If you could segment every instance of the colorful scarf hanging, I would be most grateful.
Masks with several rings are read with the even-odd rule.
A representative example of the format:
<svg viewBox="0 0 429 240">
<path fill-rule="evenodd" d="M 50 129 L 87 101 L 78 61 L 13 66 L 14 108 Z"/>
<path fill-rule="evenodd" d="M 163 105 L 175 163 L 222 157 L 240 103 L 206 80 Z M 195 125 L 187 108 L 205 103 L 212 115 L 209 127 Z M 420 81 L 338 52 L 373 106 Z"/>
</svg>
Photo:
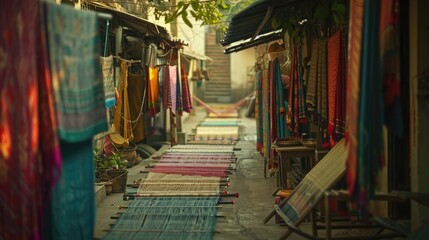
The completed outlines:
<svg viewBox="0 0 429 240">
<path fill-rule="evenodd" d="M 339 80 L 339 75 L 340 58 L 341 36 L 340 31 L 338 31 L 330 37 L 329 36 L 328 43 L 328 54 L 327 52 L 328 60 L 328 119 L 329 117 L 328 126 L 328 132 L 332 138 L 334 134 L 335 122 L 336 96 L 337 98 L 337 83 Z"/>
<path fill-rule="evenodd" d="M 316 38 L 312 40 L 311 60 L 311 64 L 309 72 L 309 75 L 307 87 L 307 92 L 306 101 L 308 114 L 312 123 L 316 124 L 317 122 L 318 117 L 317 112 L 317 104 L 318 96 L 317 98 L 318 80 L 317 78 L 318 74 L 318 63 L 317 65 L 319 50 L 319 42 Z"/>
<path fill-rule="evenodd" d="M 283 86 L 281 76 L 280 62 L 278 59 L 274 61 L 274 79 L 276 86 L 276 113 L 278 129 L 278 138 L 284 138 L 291 135 L 287 128 L 286 123 L 286 108 L 284 99 L 285 99 Z"/>
<path fill-rule="evenodd" d="M 357 136 L 357 146 L 352 145 L 354 151 L 349 154 L 356 154 L 356 163 L 348 161 L 350 167 L 353 163 L 355 168 L 349 168 L 348 172 L 349 188 L 350 194 L 359 207 L 362 213 L 367 213 L 367 208 L 369 200 L 373 198 L 375 191 L 375 182 L 380 168 L 384 166 L 385 162 L 383 151 L 384 147 L 382 132 L 382 126 L 384 122 L 384 112 L 381 76 L 381 67 L 379 43 L 379 13 L 380 7 L 378 2 L 369 1 L 365 1 L 363 5 L 364 10 L 362 19 L 363 27 L 361 42 L 362 48 L 362 57 L 360 65 L 360 79 L 358 80 L 360 85 L 360 91 L 358 97 L 358 124 L 356 133 L 353 137 Z M 357 39 L 351 38 L 351 43 Z M 353 156 L 352 160 L 355 160 Z"/>
<path fill-rule="evenodd" d="M 134 142 L 139 142 L 143 140 L 145 135 L 144 134 L 145 125 L 144 116 L 143 111 L 144 113 L 144 109 L 145 92 L 146 82 L 142 74 L 138 74 L 128 73 L 128 97 L 130 113 L 130 117 L 132 133 Z"/>
<path fill-rule="evenodd" d="M 99 34 L 99 25 L 97 17 L 95 13 L 86 11 L 77 11 L 70 6 L 58 5 L 50 2 L 47 6 L 47 27 L 50 57 L 50 61 L 53 85 L 58 121 L 59 134 L 61 139 L 71 142 L 76 142 L 88 139 L 96 134 L 107 130 L 107 124 L 105 106 L 105 100 L 103 86 L 102 72 L 100 67 L 99 56 L 100 39 Z"/>
<path fill-rule="evenodd" d="M 107 130 L 104 93 L 98 52 L 100 44 L 98 35 L 99 31 L 98 20 L 96 13 L 87 11 L 79 11 L 69 6 L 47 2 L 46 6 L 51 66 L 57 113 L 59 120 L 61 143 L 61 154 L 64 169 L 63 174 L 54 191 L 52 206 L 52 224 L 50 228 L 54 239 L 91 239 L 93 235 L 95 216 L 94 178 L 92 136 L 97 133 Z M 125 91 L 124 102 L 128 98 Z"/>
<path fill-rule="evenodd" d="M 338 90 L 339 86 L 338 86 L 341 76 L 340 62 L 341 60 L 341 35 L 340 31 L 339 30 L 328 39 L 327 47 L 328 67 L 328 128 L 328 132 L 330 136 L 331 146 L 335 146 L 334 134 L 335 136 L 335 128 L 337 116 L 336 117 L 337 102 L 338 104 L 337 98 L 339 93 Z"/>
<path fill-rule="evenodd" d="M 346 99 L 347 91 L 346 93 L 347 70 L 347 64 L 348 58 L 347 60 L 348 38 L 348 25 L 344 25 L 347 27 L 342 27 L 340 31 L 341 36 L 340 57 L 339 78 L 337 83 L 336 96 L 335 119 L 333 140 L 338 141 L 344 137 L 345 133 L 345 119 L 346 109 L 345 111 L 346 103 Z"/>
<path fill-rule="evenodd" d="M 379 22 L 380 6 L 378 2 L 374 1 L 366 1 L 365 4 L 363 32 L 361 74 L 361 84 L 359 126 L 359 158 L 358 173 L 359 185 L 355 190 L 353 195 L 361 209 L 366 211 L 369 200 L 373 198 L 375 193 L 375 182 L 380 168 L 384 166 L 385 162 L 384 155 L 384 145 L 382 131 L 384 120 L 384 108 L 382 87 L 381 64 L 379 42 Z"/>
<path fill-rule="evenodd" d="M 72 143 L 61 141 L 61 155 L 63 163 L 63 174 L 60 180 L 56 186 L 53 193 L 52 212 L 52 225 L 48 227 L 52 233 L 52 239 L 62 239 L 66 240 L 85 239 L 93 239 L 93 232 L 95 228 L 95 215 L 96 207 L 94 189 L 94 167 L 92 139 L 76 143 Z"/>
<path fill-rule="evenodd" d="M 323 147 L 330 147 L 329 136 L 327 129 L 328 125 L 328 95 L 327 62 L 327 40 L 313 39 L 312 42 L 312 50 L 311 63 L 308 82 L 308 87 L 306 100 L 308 115 L 312 123 L 318 126 L 318 128 L 322 135 L 322 139 L 321 139 Z"/>
<path fill-rule="evenodd" d="M 328 112 L 329 110 L 328 116 L 329 120 L 328 125 L 328 132 L 330 136 L 331 146 L 335 145 L 337 141 L 341 139 L 344 135 L 345 121 L 345 99 L 346 91 L 345 87 L 346 75 L 346 66 L 347 36 L 347 32 L 342 29 L 338 31 L 328 39 Z"/>
<path fill-rule="evenodd" d="M 177 67 L 176 65 L 172 66 L 171 65 L 167 65 L 165 69 L 164 79 L 163 94 L 163 101 L 164 109 L 166 109 L 170 108 L 172 113 L 176 115 L 177 105 L 177 79 L 178 75 L 177 71 Z"/>
<path fill-rule="evenodd" d="M 274 75 L 274 65 L 275 65 L 273 61 L 270 61 L 268 65 L 268 69 L 269 95 L 269 108 L 270 118 L 269 124 L 270 128 L 269 133 L 270 140 L 270 144 L 274 143 L 278 136 L 278 128 L 277 115 L 279 114 L 277 111 L 276 96 L 277 96 L 276 92 L 276 88 L 277 86 L 275 82 Z M 275 163 L 275 160 L 277 156 L 277 151 L 276 153 L 275 149 L 270 149 L 269 158 L 269 167 L 270 169 L 274 169 L 277 167 Z"/>
<path fill-rule="evenodd" d="M 190 96 L 189 84 L 186 71 L 185 72 L 185 68 L 184 64 L 181 64 L 181 73 L 182 91 L 182 99 L 183 111 L 190 113 L 190 112 L 192 108 L 191 95 Z"/>
<path fill-rule="evenodd" d="M 347 108 L 346 117 L 346 143 L 348 147 L 347 172 L 346 176 L 349 192 L 354 195 L 355 192 L 358 187 L 358 167 L 359 127 L 359 111 L 360 87 L 362 48 L 362 29 L 364 9 L 364 0 L 352 0 L 350 6 L 351 11 L 350 22 L 349 56 L 347 74 L 347 103 L 346 110 Z"/>
<path fill-rule="evenodd" d="M 391 128 L 396 136 L 402 137 L 404 131 L 400 89 L 401 64 L 400 53 L 400 46 L 399 15 L 400 1 L 396 0 L 387 0 L 382 2 L 380 21 L 380 41 L 382 64 L 383 89 L 386 117 L 386 122 Z"/>
<path fill-rule="evenodd" d="M 164 66 L 162 70 L 163 70 L 164 74 L 163 73 L 164 78 L 162 91 L 163 97 L 163 107 L 165 110 L 172 107 L 171 91 L 170 84 L 170 74 L 169 65 L 165 65 L 167 66 Z"/>
<path fill-rule="evenodd" d="M 288 128 L 289 128 L 291 132 L 293 137 L 299 137 L 299 131 L 297 122 L 297 118 L 295 114 L 297 103 L 295 98 L 297 86 L 297 65 L 296 67 L 297 61 L 295 47 L 292 47 L 292 57 L 291 64 L 290 79 L 289 84 L 288 105 L 288 112 L 286 120 Z"/>
<path fill-rule="evenodd" d="M 103 81 L 104 85 L 105 103 L 105 108 L 109 108 L 113 107 L 116 103 L 115 94 L 115 90 L 113 74 L 114 73 L 113 69 L 114 61 L 112 56 L 104 57 L 100 56 L 100 65 L 101 65 Z"/>
<path fill-rule="evenodd" d="M 289 86 L 288 105 L 288 114 L 286 120 L 287 125 L 290 131 L 292 136 L 297 137 L 301 137 L 301 134 L 306 131 L 305 127 L 307 123 L 307 117 L 305 99 L 306 99 L 303 78 L 301 58 L 301 46 L 294 45 L 292 48 L 291 74 Z"/>
<path fill-rule="evenodd" d="M 270 107 L 269 100 L 269 83 L 268 70 L 264 69 L 263 71 L 262 82 L 263 110 L 263 130 L 264 128 L 263 137 L 264 139 L 263 156 L 268 159 L 271 148 L 270 133 L 269 135 L 270 127 L 270 122 L 269 105 Z"/>
<path fill-rule="evenodd" d="M 150 116 L 155 116 L 160 111 L 159 104 L 159 89 L 160 91 L 159 82 L 159 71 L 158 67 L 154 68 L 149 67 L 149 76 L 147 84 L 147 89 L 148 97 L 147 95 L 148 103 L 148 107 L 147 111 Z"/>
<path fill-rule="evenodd" d="M 296 45 L 297 51 L 297 76 L 298 96 L 297 94 L 298 100 L 297 98 L 298 104 L 298 113 L 299 123 L 300 133 L 304 133 L 306 131 L 305 127 L 307 123 L 306 103 L 306 93 L 305 95 L 306 90 L 304 86 L 304 80 L 302 62 L 302 45 L 298 45 L 297 47 Z M 281 79 L 278 80 L 281 81 Z"/>
<path fill-rule="evenodd" d="M 257 88 L 256 89 L 256 113 L 255 113 L 257 124 L 257 150 L 261 153 L 262 153 L 263 143 L 263 104 L 262 83 L 262 70 L 258 70 L 255 75 Z"/>
<path fill-rule="evenodd" d="M 168 66 L 169 76 L 168 74 L 169 80 L 169 85 L 170 89 L 169 90 L 171 102 L 171 110 L 173 114 L 176 114 L 177 110 L 177 74 L 178 76 L 177 70 L 177 66 Z"/>
<path fill-rule="evenodd" d="M 179 70 L 180 62 L 178 66 L 177 65 L 176 68 L 176 105 L 176 113 L 180 115 L 181 116 L 183 112 L 182 97 L 182 88 L 181 77 L 180 68 Z"/>
<path fill-rule="evenodd" d="M 120 80 L 119 89 L 120 87 L 119 94 L 119 101 L 117 104 L 114 116 L 114 120 L 113 124 L 115 133 L 110 135 L 112 142 L 117 146 L 126 146 L 130 143 L 128 142 L 133 140 L 133 134 L 132 130 L 130 113 L 128 91 L 128 71 L 129 63 L 126 61 L 120 61 Z"/>
<path fill-rule="evenodd" d="M 50 220 L 52 197 L 52 191 L 61 175 L 61 162 L 55 111 L 46 41 L 45 25 L 40 1 L 23 1 L 17 0 L 4 5 L 0 9 L 0 22 L 4 23 L 1 30 L 0 45 L 0 50 L 7 61 L 0 61 L 0 187 L 0 239 L 52 239 L 49 230 L 52 225 Z"/>
</svg>

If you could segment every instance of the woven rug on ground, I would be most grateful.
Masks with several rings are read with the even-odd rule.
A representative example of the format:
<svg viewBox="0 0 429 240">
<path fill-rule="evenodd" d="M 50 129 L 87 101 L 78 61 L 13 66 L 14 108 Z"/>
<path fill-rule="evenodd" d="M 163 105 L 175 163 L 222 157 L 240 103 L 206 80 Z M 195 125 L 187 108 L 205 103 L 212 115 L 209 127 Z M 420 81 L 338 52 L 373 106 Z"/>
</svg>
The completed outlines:
<svg viewBox="0 0 429 240">
<path fill-rule="evenodd" d="M 237 142 L 237 140 L 225 139 L 218 139 L 220 140 L 212 139 L 213 140 L 208 139 L 204 139 L 198 140 L 199 139 L 195 139 L 193 140 L 189 140 L 188 142 L 189 144 L 204 145 L 235 145 Z"/>
<path fill-rule="evenodd" d="M 239 123 L 240 122 L 239 118 L 218 118 L 212 117 L 214 118 L 206 118 L 202 121 L 205 122 L 222 122 L 226 121 L 235 122 Z"/>
<path fill-rule="evenodd" d="M 176 145 L 171 148 L 172 150 L 179 149 L 194 149 L 204 151 L 208 149 L 209 150 L 214 149 L 219 150 L 223 150 L 226 152 L 230 152 L 234 150 L 234 148 L 233 146 L 215 145 L 204 146 L 198 145 L 187 144 L 185 145 Z"/>
<path fill-rule="evenodd" d="M 104 239 L 152 239 L 212 239 L 215 228 L 218 197 L 158 197 L 154 198 L 137 198 L 132 201 L 130 205 L 117 221 Z"/>
<path fill-rule="evenodd" d="M 230 165 L 233 156 L 233 152 L 225 153 L 223 149 L 218 150 L 198 149 L 182 149 L 170 149 L 167 153 L 163 154 L 159 162 L 151 171 L 152 172 L 160 173 L 181 174 L 192 175 L 209 176 L 226 177 L 230 172 Z"/>
<path fill-rule="evenodd" d="M 220 139 L 227 139 L 238 140 L 239 132 L 239 127 L 237 126 L 197 126 L 195 135 L 194 140 L 201 139 L 199 140 L 215 139 L 219 140 Z"/>
<path fill-rule="evenodd" d="M 150 172 L 147 178 L 144 182 L 140 184 L 137 194 L 140 196 L 209 196 L 218 196 L 220 189 L 220 177 L 194 176 L 178 174 L 167 174 Z"/>
</svg>

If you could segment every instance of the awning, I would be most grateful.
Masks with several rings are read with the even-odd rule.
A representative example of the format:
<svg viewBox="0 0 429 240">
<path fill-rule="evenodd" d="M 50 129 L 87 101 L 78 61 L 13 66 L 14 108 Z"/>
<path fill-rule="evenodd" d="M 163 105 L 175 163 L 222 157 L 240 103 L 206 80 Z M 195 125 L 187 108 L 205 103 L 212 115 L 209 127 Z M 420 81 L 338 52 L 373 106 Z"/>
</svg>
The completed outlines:
<svg viewBox="0 0 429 240">
<path fill-rule="evenodd" d="M 90 1 L 86 1 L 86 4 L 88 4 L 90 9 L 98 12 L 102 12 L 111 14 L 114 18 L 114 23 L 132 30 L 140 32 L 144 36 L 148 36 L 157 37 L 163 40 L 170 40 L 170 37 L 167 31 L 164 27 L 160 26 L 140 17 L 120 10 L 108 5 L 104 3 Z"/>
<path fill-rule="evenodd" d="M 208 61 L 212 62 L 213 60 L 213 59 L 205 55 L 200 54 L 194 51 L 193 51 L 187 47 L 185 47 L 183 51 L 183 53 L 184 55 L 189 57 L 192 58 L 203 61 Z"/>
<path fill-rule="evenodd" d="M 271 41 L 276 40 L 281 38 L 281 32 L 273 30 L 271 23 L 276 13 L 285 9 L 291 6 L 299 0 L 259 0 L 233 17 L 230 22 L 225 37 L 221 40 L 221 44 L 225 47 L 225 53 L 229 53 L 238 51 L 264 43 Z"/>
</svg>

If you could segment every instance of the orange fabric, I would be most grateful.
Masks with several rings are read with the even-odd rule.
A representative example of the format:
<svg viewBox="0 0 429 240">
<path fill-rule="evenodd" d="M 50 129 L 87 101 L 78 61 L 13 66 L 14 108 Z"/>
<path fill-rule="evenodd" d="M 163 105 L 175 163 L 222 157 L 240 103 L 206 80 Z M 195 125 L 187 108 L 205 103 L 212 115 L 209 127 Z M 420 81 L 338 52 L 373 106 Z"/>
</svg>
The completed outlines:
<svg viewBox="0 0 429 240">
<path fill-rule="evenodd" d="M 346 143 L 348 148 L 347 171 L 347 179 L 349 192 L 352 192 L 356 184 L 356 172 L 358 161 L 358 144 L 359 140 L 358 138 L 359 130 L 358 126 L 359 118 L 359 105 L 360 83 L 360 71 L 362 32 L 364 5 L 364 0 L 352 0 L 350 8 L 351 9 L 350 26 L 349 53 L 347 80 L 347 95 L 346 130 L 347 128 L 346 137 Z"/>
</svg>

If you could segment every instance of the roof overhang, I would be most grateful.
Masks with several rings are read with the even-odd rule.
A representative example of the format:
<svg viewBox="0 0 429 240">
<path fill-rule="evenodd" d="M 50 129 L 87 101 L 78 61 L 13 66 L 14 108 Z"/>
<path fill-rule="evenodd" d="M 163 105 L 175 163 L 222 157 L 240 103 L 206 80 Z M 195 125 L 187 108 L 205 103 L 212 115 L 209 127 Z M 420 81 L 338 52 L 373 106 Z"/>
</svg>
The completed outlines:
<svg viewBox="0 0 429 240">
<path fill-rule="evenodd" d="M 290 7 L 299 0 L 259 0 L 237 14 L 231 19 L 226 33 L 224 39 L 221 40 L 221 44 L 224 48 L 226 53 L 230 53 L 239 51 L 271 41 L 276 40 L 281 38 L 281 31 L 275 31 L 272 27 L 272 21 L 276 13 Z"/>
<path fill-rule="evenodd" d="M 104 3 L 92 1 L 90 0 L 85 3 L 88 4 L 90 9 L 98 12 L 102 12 L 110 14 L 113 16 L 113 25 L 123 26 L 129 29 L 139 32 L 143 36 L 148 36 L 160 38 L 160 40 L 170 40 L 170 35 L 164 27 L 160 26 L 140 17 L 126 12 L 118 9 L 112 6 L 110 6 Z"/>
</svg>

